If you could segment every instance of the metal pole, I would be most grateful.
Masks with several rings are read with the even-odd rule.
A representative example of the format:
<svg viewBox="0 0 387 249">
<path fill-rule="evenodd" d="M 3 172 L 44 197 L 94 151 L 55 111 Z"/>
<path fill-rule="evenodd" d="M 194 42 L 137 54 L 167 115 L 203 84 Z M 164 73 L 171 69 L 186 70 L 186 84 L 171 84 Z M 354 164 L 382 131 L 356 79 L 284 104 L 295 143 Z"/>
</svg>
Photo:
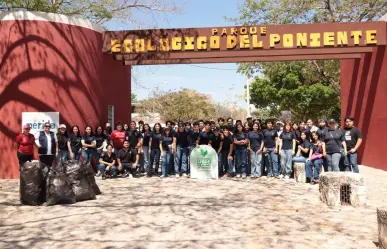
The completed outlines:
<svg viewBox="0 0 387 249">
<path fill-rule="evenodd" d="M 247 78 L 246 83 L 246 96 L 247 100 L 246 98 L 247 104 L 247 117 L 250 117 L 251 116 L 250 111 L 250 91 L 249 78 Z"/>
</svg>

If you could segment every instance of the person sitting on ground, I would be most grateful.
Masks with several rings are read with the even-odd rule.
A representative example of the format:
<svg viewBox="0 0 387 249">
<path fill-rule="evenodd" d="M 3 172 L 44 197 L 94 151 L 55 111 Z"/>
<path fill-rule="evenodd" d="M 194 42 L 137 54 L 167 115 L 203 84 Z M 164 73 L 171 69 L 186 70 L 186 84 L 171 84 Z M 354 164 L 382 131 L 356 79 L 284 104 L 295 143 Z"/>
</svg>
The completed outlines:
<svg viewBox="0 0 387 249">
<path fill-rule="evenodd" d="M 139 156 L 136 149 L 134 148 L 129 148 L 129 141 L 125 140 L 123 143 L 123 147 L 118 153 L 117 159 L 118 163 L 118 171 L 123 172 L 123 176 L 126 177 L 133 178 L 136 172 L 136 169 L 139 162 Z M 125 175 L 125 170 L 127 171 Z"/>
<path fill-rule="evenodd" d="M 115 154 L 111 151 L 113 151 L 113 146 L 110 144 L 107 145 L 107 150 L 106 152 L 102 152 L 101 156 L 100 156 L 98 168 L 102 176 L 102 180 L 105 180 L 106 178 L 106 172 L 112 177 L 116 177 L 117 168 L 115 167 L 116 159 Z"/>
</svg>

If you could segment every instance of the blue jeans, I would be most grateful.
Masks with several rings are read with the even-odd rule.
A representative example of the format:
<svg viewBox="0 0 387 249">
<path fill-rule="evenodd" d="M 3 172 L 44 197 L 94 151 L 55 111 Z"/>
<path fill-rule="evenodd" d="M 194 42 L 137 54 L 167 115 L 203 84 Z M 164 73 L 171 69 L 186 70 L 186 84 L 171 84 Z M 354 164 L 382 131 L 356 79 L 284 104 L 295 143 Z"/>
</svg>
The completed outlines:
<svg viewBox="0 0 387 249">
<path fill-rule="evenodd" d="M 262 169 L 261 170 L 262 164 L 262 152 L 256 152 L 252 151 L 250 155 L 251 165 L 251 176 L 258 177 L 262 176 L 261 175 Z"/>
<path fill-rule="evenodd" d="M 268 160 L 269 165 L 267 165 L 268 175 L 270 177 L 274 176 L 278 176 L 278 156 L 275 152 L 275 148 L 267 148 Z"/>
<path fill-rule="evenodd" d="M 286 175 L 290 177 L 292 172 L 292 149 L 288 149 L 290 150 L 281 150 L 281 168 L 280 172 L 282 175 Z"/>
<path fill-rule="evenodd" d="M 96 158 L 97 151 L 93 149 L 82 149 L 82 154 L 83 162 L 81 163 L 86 164 L 87 164 L 91 162 L 92 158 L 92 157 Z"/>
<path fill-rule="evenodd" d="M 246 173 L 247 161 L 246 159 L 248 155 L 247 150 L 247 148 L 243 149 L 239 149 L 235 150 L 235 157 L 237 168 L 237 170 L 236 170 L 238 174 L 244 174 Z"/>
<path fill-rule="evenodd" d="M 180 160 L 181 162 L 181 173 L 187 173 L 187 165 L 189 149 L 188 147 L 183 147 L 177 146 L 176 150 L 176 155 L 174 159 L 174 161 L 175 173 L 178 174 L 179 172 Z"/>
<path fill-rule="evenodd" d="M 130 173 L 131 174 L 135 175 L 136 171 L 136 168 L 132 168 L 132 163 L 121 163 L 123 167 L 123 169 Z"/>
<path fill-rule="evenodd" d="M 329 172 L 333 171 L 335 172 L 339 172 L 340 170 L 339 166 L 341 157 L 342 156 L 340 152 L 339 153 L 327 154 L 327 158 L 328 170 Z"/>
<path fill-rule="evenodd" d="M 69 151 L 65 150 L 59 150 L 58 153 L 58 155 L 56 159 L 56 163 L 60 162 L 61 160 L 65 160 L 69 159 Z"/>
<path fill-rule="evenodd" d="M 233 174 L 233 161 L 232 159 L 228 159 L 229 151 L 222 151 L 221 154 L 221 171 L 218 171 L 222 173 L 219 175 L 223 175 L 224 173 Z"/>
<path fill-rule="evenodd" d="M 306 162 L 306 177 L 308 178 L 312 178 L 312 169 L 313 171 L 313 177 L 315 180 L 319 179 L 320 167 L 324 164 L 323 159 L 317 159 L 315 160 Z M 314 171 L 313 169 L 314 166 Z"/>
<path fill-rule="evenodd" d="M 150 158 L 149 147 L 147 146 L 143 146 L 144 164 L 144 168 L 146 173 L 151 173 L 151 167 L 149 167 L 150 163 Z"/>
<path fill-rule="evenodd" d="M 302 156 L 298 156 L 300 157 L 293 157 L 292 161 L 294 162 L 305 163 L 306 162 L 306 158 Z"/>
<path fill-rule="evenodd" d="M 357 159 L 358 155 L 357 152 L 351 153 L 348 152 L 347 156 L 345 156 L 344 163 L 345 167 L 345 171 L 349 171 L 353 171 L 355 173 L 359 173 L 359 171 Z M 352 166 L 352 170 L 351 170 L 351 166 Z"/>
<path fill-rule="evenodd" d="M 171 159 L 172 153 L 171 151 L 164 151 L 163 154 L 162 172 L 162 176 L 166 176 L 165 177 L 168 175 L 168 171 L 169 163 Z"/>
<path fill-rule="evenodd" d="M 153 149 L 151 150 L 150 159 L 149 172 L 151 173 L 153 169 L 153 165 L 155 161 L 155 171 L 156 175 L 158 172 L 160 161 L 160 149 Z"/>
<path fill-rule="evenodd" d="M 98 169 L 101 173 L 103 176 L 106 172 L 106 167 L 107 167 L 106 165 L 101 163 L 101 164 L 98 165 Z M 110 175 L 115 176 L 117 171 L 117 168 L 114 166 L 110 166 L 109 165 L 110 169 L 108 173 L 110 173 Z"/>
</svg>

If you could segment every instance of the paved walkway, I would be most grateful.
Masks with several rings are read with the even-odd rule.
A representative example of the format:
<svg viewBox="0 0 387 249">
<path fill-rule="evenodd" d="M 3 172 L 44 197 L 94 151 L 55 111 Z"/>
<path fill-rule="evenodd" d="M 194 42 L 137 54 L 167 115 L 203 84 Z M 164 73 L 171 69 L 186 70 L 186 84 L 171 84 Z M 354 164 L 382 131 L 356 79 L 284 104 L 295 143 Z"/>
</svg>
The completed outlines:
<svg viewBox="0 0 387 249">
<path fill-rule="evenodd" d="M 359 168 L 366 180 L 368 206 L 360 208 L 344 207 L 330 209 L 318 200 L 318 185 L 297 184 L 292 181 L 258 179 L 205 181 L 169 178 L 163 180 L 152 178 L 97 180 L 103 193 L 96 200 L 80 202 L 73 205 L 45 207 L 20 206 L 18 199 L 18 186 L 16 180 L 0 180 L 0 248 L 62 248 L 94 248 L 169 248 L 173 249 L 190 248 L 255 248 L 299 248 L 338 248 L 342 249 L 353 248 L 365 249 L 376 248 L 377 236 L 376 206 L 387 205 L 387 172 L 365 167 Z"/>
</svg>

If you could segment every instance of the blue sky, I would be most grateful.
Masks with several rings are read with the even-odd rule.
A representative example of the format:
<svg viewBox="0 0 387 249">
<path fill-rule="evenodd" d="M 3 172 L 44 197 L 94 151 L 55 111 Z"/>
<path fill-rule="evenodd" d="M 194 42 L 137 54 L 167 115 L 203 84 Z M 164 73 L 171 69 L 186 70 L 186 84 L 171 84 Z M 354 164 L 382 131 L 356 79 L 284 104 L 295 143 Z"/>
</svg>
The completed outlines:
<svg viewBox="0 0 387 249">
<path fill-rule="evenodd" d="M 132 91 L 137 94 L 139 100 L 149 97 L 149 93 L 154 87 L 159 86 L 159 89 L 168 90 L 177 90 L 180 88 L 187 88 L 194 89 L 202 93 L 208 93 L 212 94 L 214 100 L 222 102 L 237 95 L 241 95 L 244 91 L 245 77 L 236 72 L 237 64 L 205 64 L 181 65 L 137 66 L 133 68 L 133 74 L 135 78 L 132 84 Z M 154 24 L 156 17 L 158 28 L 177 28 L 200 27 L 212 27 L 233 26 L 234 24 L 224 19 L 224 17 L 238 17 L 238 4 L 242 4 L 243 0 L 175 0 L 176 3 L 182 2 L 184 4 L 182 8 L 182 14 L 170 14 L 153 17 L 136 14 L 136 18 L 145 23 L 150 23 Z M 133 29 L 134 26 L 113 22 L 108 25 L 108 29 L 112 30 Z M 240 106 L 246 105 L 243 101 L 239 101 Z"/>
</svg>

